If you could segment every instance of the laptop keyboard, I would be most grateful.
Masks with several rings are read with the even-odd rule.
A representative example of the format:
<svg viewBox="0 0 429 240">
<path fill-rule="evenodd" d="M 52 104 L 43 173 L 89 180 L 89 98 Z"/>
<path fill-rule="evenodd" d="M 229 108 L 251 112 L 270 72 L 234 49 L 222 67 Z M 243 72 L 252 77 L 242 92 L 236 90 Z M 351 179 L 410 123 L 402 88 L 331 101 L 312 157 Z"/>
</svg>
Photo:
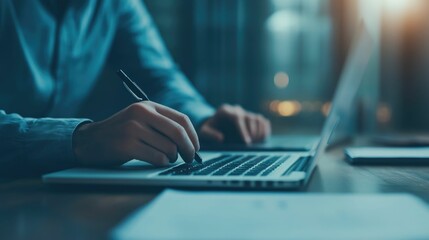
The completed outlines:
<svg viewBox="0 0 429 240">
<path fill-rule="evenodd" d="M 226 154 L 210 160 L 206 161 L 202 164 L 195 163 L 189 164 L 185 163 L 160 173 L 161 176 L 175 175 L 190 176 L 188 175 L 205 176 L 266 176 L 271 173 L 286 161 L 287 161 L 290 155 L 278 155 L 274 156 L 270 155 L 232 155 Z"/>
</svg>

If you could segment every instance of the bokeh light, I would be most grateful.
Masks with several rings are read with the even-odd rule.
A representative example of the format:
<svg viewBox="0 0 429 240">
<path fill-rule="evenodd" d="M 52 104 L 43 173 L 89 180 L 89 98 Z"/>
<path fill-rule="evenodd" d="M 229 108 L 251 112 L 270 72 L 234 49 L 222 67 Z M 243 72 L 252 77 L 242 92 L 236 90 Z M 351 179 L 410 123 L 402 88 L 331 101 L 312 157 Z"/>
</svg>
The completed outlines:
<svg viewBox="0 0 429 240">
<path fill-rule="evenodd" d="M 274 83 L 277 88 L 286 88 L 289 84 L 289 75 L 287 73 L 283 72 L 279 72 L 275 74 L 274 79 Z"/>
<path fill-rule="evenodd" d="M 302 108 L 300 103 L 296 101 L 283 101 L 278 104 L 278 108 L 277 110 L 279 115 L 286 117 L 294 116 L 298 114 L 301 110 Z"/>
</svg>

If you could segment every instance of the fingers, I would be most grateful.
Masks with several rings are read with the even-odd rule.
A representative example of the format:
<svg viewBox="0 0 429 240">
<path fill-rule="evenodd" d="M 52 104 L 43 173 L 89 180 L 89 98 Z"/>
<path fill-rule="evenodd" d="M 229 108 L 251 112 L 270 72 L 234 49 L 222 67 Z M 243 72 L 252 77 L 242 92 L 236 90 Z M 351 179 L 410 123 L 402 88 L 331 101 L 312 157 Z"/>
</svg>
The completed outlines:
<svg viewBox="0 0 429 240">
<path fill-rule="evenodd" d="M 252 142 L 248 127 L 246 122 L 246 118 L 244 110 L 239 106 L 235 106 L 225 105 L 218 110 L 220 116 L 221 114 L 222 118 L 224 118 L 229 119 L 236 128 L 237 129 L 241 139 L 244 143 L 249 144 Z"/>
<path fill-rule="evenodd" d="M 102 166 L 112 166 L 122 164 L 134 158 L 143 160 L 158 166 L 163 166 L 175 161 L 179 152 L 186 162 L 192 162 L 196 151 L 199 147 L 198 138 L 193 127 L 188 118 L 176 111 L 171 111 L 167 108 L 151 102 L 142 102 L 131 105 L 108 118 L 102 121 L 83 125 L 77 128 L 73 134 L 72 145 L 77 160 L 81 165 Z"/>
<path fill-rule="evenodd" d="M 168 118 L 163 115 L 156 112 L 152 112 L 151 114 L 145 114 L 147 115 L 142 117 L 147 119 L 147 124 L 170 139 L 173 142 L 178 146 L 178 150 L 182 157 L 185 162 L 191 162 L 193 161 L 196 150 L 185 128 L 176 122 Z"/>
<path fill-rule="evenodd" d="M 155 106 L 158 112 L 163 115 L 173 120 L 178 123 L 184 128 L 193 144 L 197 152 L 200 148 L 200 146 L 198 136 L 188 116 L 177 111 L 173 109 L 157 104 Z"/>
<path fill-rule="evenodd" d="M 134 104 L 127 108 L 125 116 L 112 119 L 111 122 L 132 120 L 139 124 L 132 123 L 131 126 L 138 125 L 131 131 L 127 131 L 132 135 L 133 133 L 137 143 L 133 144 L 133 154 L 136 154 L 136 158 L 142 159 L 156 165 L 165 165 L 165 162 L 174 162 L 177 158 L 179 152 L 184 161 L 189 163 L 193 161 L 196 152 L 200 148 L 198 136 L 192 124 L 187 116 L 167 107 L 151 102 Z M 239 137 L 247 144 L 263 140 L 271 133 L 271 126 L 268 120 L 261 115 L 247 112 L 238 106 L 225 105 L 219 109 L 217 113 L 203 124 L 200 130 L 201 136 L 214 141 L 223 142 L 227 132 L 221 126 L 234 126 Z M 144 146 L 139 150 L 137 146 Z"/>
<path fill-rule="evenodd" d="M 253 142 L 258 142 L 264 140 L 270 133 L 269 121 L 262 116 L 262 115 L 250 113 L 247 113 L 245 119 L 246 117 L 246 121 L 247 127 L 249 131 L 252 143 Z"/>
<path fill-rule="evenodd" d="M 178 156 L 178 150 L 176 144 L 174 143 L 168 138 L 156 131 L 151 128 L 144 125 L 140 125 L 138 129 L 138 130 L 135 131 L 136 137 L 141 141 L 166 155 L 168 158 L 170 163 L 174 163 L 177 160 Z"/>
<path fill-rule="evenodd" d="M 263 136 L 263 140 L 267 138 L 271 135 L 272 130 L 271 129 L 271 123 L 267 118 L 263 117 L 264 129 L 265 130 Z"/>
<path fill-rule="evenodd" d="M 258 125 L 258 133 L 256 137 L 257 141 L 262 141 L 265 137 L 265 130 L 264 121 L 262 119 L 258 118 L 255 120 L 257 125 Z"/>
<path fill-rule="evenodd" d="M 268 137 L 271 133 L 271 128 L 270 123 L 266 118 L 259 114 L 255 116 L 254 120 L 256 124 L 258 127 L 258 131 L 255 139 L 258 141 L 262 141 Z"/>
<path fill-rule="evenodd" d="M 263 140 L 271 134 L 271 126 L 269 122 L 266 118 L 259 114 L 250 113 L 243 110 L 240 106 L 236 106 L 224 105 L 218 110 L 219 114 L 231 120 L 236 127 L 240 136 L 244 142 L 248 144 L 252 142 L 257 142 Z"/>
<path fill-rule="evenodd" d="M 142 160 L 152 164 L 156 166 L 167 166 L 169 163 L 169 159 L 165 154 L 158 150 L 144 143 L 136 141 L 134 146 L 133 146 L 131 150 L 132 152 L 131 157 L 135 159 Z"/>
<path fill-rule="evenodd" d="M 181 125 L 170 119 L 160 114 L 158 114 L 156 121 L 151 121 L 149 124 L 157 130 L 172 140 L 176 144 L 181 155 L 185 162 L 189 163 L 193 161 L 195 154 L 196 150 L 194 146 L 185 129 Z"/>
<path fill-rule="evenodd" d="M 241 115 L 236 115 L 236 117 L 234 117 L 234 123 L 236 126 L 242 139 L 246 144 L 250 144 L 252 141 L 252 139 L 247 126 L 246 124 L 245 117 Z"/>
<path fill-rule="evenodd" d="M 261 127 L 256 115 L 251 113 L 248 113 L 245 117 L 248 130 L 249 131 L 252 142 L 253 142 L 256 140 L 260 139 L 261 131 Z"/>
<path fill-rule="evenodd" d="M 185 127 L 173 120 L 169 118 L 158 112 L 160 105 L 152 102 L 141 102 L 143 103 L 134 104 L 129 107 L 130 111 L 130 117 L 134 119 L 138 119 L 143 125 L 146 124 L 151 127 L 155 130 L 171 140 L 177 147 L 180 154 L 185 162 L 192 162 L 194 158 L 197 147 L 199 147 L 199 144 L 195 147 L 191 139 L 192 137 L 188 135 L 188 132 L 192 132 L 192 125 L 188 125 L 184 122 Z M 176 114 L 176 112 L 170 112 L 169 115 Z M 161 112 L 166 113 L 165 109 L 162 109 Z M 196 142 L 198 143 L 198 138 Z"/>
</svg>

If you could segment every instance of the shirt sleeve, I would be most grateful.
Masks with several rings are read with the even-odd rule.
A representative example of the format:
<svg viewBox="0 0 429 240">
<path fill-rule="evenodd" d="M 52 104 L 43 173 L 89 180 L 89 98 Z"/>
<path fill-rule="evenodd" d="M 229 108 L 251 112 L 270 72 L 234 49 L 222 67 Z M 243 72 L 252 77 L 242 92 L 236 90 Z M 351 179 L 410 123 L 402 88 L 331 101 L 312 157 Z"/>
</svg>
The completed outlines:
<svg viewBox="0 0 429 240">
<path fill-rule="evenodd" d="M 189 116 L 195 127 L 198 128 L 203 121 L 214 114 L 214 110 L 196 90 L 189 81 L 174 63 L 163 42 L 151 17 L 141 0 L 130 0 L 128 1 L 120 1 L 117 19 L 117 30 L 111 56 L 111 61 L 115 67 L 124 69 L 127 74 L 139 84 L 152 100 L 175 109 Z"/>
<path fill-rule="evenodd" d="M 72 148 L 72 135 L 76 127 L 80 124 L 90 120 L 84 119 L 64 119 L 42 118 L 37 119 L 33 118 L 24 118 L 17 114 L 8 114 L 0 110 L 0 176 L 7 177 L 32 176 L 76 166 L 78 166 Z"/>
</svg>

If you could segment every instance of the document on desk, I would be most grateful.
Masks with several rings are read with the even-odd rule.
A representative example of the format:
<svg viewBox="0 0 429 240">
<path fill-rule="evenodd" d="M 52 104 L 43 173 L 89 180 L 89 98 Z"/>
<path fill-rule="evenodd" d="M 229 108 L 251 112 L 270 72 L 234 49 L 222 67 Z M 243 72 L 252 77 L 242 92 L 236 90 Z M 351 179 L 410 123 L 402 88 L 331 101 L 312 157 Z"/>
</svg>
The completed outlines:
<svg viewBox="0 0 429 240">
<path fill-rule="evenodd" d="M 341 194 L 287 193 L 245 193 L 223 192 L 189 192 L 170 190 L 166 190 L 150 204 L 134 213 L 112 232 L 112 239 L 429 239 L 429 213 L 428 206 L 422 201 L 412 195 L 404 194 L 385 194 L 375 195 Z"/>
<path fill-rule="evenodd" d="M 351 147 L 345 149 L 346 160 L 352 164 L 373 165 L 429 165 L 429 147 Z"/>
</svg>

